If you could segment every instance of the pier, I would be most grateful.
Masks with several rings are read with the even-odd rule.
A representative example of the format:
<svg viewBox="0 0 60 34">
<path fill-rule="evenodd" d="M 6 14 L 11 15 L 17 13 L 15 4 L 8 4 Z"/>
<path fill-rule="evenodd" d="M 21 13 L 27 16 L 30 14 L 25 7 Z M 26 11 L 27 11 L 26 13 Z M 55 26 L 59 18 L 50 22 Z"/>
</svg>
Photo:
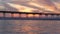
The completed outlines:
<svg viewBox="0 0 60 34">
<path fill-rule="evenodd" d="M 32 20 L 60 20 L 60 13 L 32 13 L 32 12 L 15 12 L 15 11 L 0 11 L 0 19 L 21 19 L 21 20 L 29 20 L 32 19 Z M 8 14 L 10 14 L 8 15 Z M 9 15 L 11 15 L 9 16 Z M 1 16 L 2 15 L 2 16 Z M 18 16 L 17 15 L 18 15 Z"/>
</svg>

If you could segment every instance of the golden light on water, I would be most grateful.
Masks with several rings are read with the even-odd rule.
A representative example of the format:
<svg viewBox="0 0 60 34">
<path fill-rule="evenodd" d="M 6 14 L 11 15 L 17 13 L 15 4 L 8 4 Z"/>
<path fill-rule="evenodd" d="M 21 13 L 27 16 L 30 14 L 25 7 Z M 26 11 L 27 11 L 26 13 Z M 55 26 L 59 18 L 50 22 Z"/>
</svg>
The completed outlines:
<svg viewBox="0 0 60 34">
<path fill-rule="evenodd" d="M 13 14 L 13 17 L 19 17 L 19 14 Z"/>
<path fill-rule="evenodd" d="M 19 16 L 24 18 L 28 15 L 24 14 L 20 14 L 21 15 Z"/>
<path fill-rule="evenodd" d="M 28 17 L 33 17 L 33 14 L 28 14 Z"/>
<path fill-rule="evenodd" d="M 22 31 L 26 32 L 31 30 L 33 29 L 29 26 L 25 26 L 21 28 L 24 29 Z"/>
<path fill-rule="evenodd" d="M 37 18 L 41 17 L 37 14 L 33 15 Z"/>
</svg>

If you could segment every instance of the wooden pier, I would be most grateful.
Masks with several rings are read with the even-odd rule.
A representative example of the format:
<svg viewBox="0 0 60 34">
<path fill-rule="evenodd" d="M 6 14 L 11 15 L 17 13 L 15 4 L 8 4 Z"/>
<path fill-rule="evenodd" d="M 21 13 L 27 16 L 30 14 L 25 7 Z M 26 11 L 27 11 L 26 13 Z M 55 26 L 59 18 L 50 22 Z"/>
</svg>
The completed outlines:
<svg viewBox="0 0 60 34">
<path fill-rule="evenodd" d="M 21 19 L 21 20 L 24 20 L 25 19 L 25 20 L 30 20 L 31 18 L 32 20 L 42 20 L 43 19 L 43 20 L 60 20 L 60 13 L 31 13 L 31 12 L 0 11 L 0 12 L 3 15 L 2 17 L 0 16 L 0 19 Z M 18 14 L 18 17 L 14 17 L 14 14 L 16 15 L 16 14 Z M 23 16 L 25 16 L 25 17 L 21 17 L 22 14 L 25 14 Z M 29 14 L 31 14 L 32 15 L 32 17 L 29 17 Z M 8 17 L 6 17 L 8 14 L 10 14 L 10 17 L 8 16 Z M 7 15 L 6 14 L 7 14 Z M 38 15 L 38 16 L 37 15 Z M 37 16 L 37 17 L 36 17 Z"/>
</svg>

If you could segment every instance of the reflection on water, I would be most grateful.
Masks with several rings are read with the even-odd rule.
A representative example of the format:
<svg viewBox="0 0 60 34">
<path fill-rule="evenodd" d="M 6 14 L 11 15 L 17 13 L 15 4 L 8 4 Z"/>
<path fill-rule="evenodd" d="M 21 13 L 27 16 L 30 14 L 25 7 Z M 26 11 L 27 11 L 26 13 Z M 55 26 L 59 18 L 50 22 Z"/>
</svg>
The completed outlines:
<svg viewBox="0 0 60 34">
<path fill-rule="evenodd" d="M 60 21 L 56 21 L 52 20 L 54 21 L 50 20 L 0 20 L 0 34 L 60 34 Z"/>
</svg>

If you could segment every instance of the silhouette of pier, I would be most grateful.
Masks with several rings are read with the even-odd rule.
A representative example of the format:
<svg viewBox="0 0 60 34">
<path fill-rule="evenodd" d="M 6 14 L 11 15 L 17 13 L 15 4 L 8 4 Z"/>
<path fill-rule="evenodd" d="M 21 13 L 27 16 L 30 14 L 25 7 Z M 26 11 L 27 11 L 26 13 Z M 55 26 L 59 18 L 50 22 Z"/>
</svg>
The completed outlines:
<svg viewBox="0 0 60 34">
<path fill-rule="evenodd" d="M 60 20 L 60 13 L 32 13 L 32 12 L 15 12 L 15 11 L 0 11 L 0 13 L 2 13 L 3 16 L 2 17 L 0 16 L 0 19 L 21 19 L 21 20 Z M 9 14 L 11 15 L 11 17 L 6 17 L 7 12 Z M 14 17 L 14 14 L 16 15 L 17 13 L 19 16 L 18 17 Z M 25 14 L 25 15 L 22 15 L 26 17 L 21 17 L 21 14 Z M 29 14 L 32 14 L 32 17 L 29 17 Z M 38 14 L 36 15 L 36 14 Z M 36 16 L 35 16 L 36 15 Z M 38 15 L 38 16 L 37 15 Z M 36 17 L 37 16 L 37 17 Z"/>
</svg>

